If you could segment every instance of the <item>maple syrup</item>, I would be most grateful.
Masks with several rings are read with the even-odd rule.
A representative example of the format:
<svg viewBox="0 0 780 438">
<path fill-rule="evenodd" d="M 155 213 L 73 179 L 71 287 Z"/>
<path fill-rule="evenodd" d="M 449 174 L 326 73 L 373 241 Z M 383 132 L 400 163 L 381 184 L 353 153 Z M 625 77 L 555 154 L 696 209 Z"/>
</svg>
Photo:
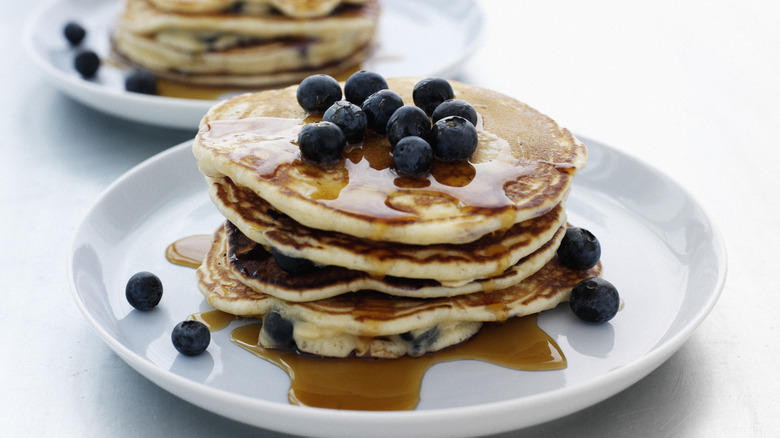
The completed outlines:
<svg viewBox="0 0 780 438">
<path fill-rule="evenodd" d="M 209 235 L 193 235 L 178 240 L 168 246 L 165 255 L 167 260 L 174 264 L 195 268 L 199 267 L 211 245 L 213 238 Z"/>
<path fill-rule="evenodd" d="M 302 354 L 292 351 L 267 349 L 257 344 L 258 335 L 262 324 L 250 324 L 234 329 L 231 334 L 232 341 L 251 353 L 280 367 L 287 373 L 291 380 L 288 396 L 290 403 L 314 407 L 357 410 L 414 410 L 420 399 L 420 390 L 423 376 L 430 367 L 438 363 L 460 360 L 479 360 L 514 369 L 532 371 L 562 369 L 566 367 L 566 359 L 557 344 L 536 325 L 536 314 L 521 318 L 513 318 L 502 324 L 486 324 L 472 339 L 451 348 L 417 357 L 405 356 L 397 359 L 327 358 Z"/>
</svg>

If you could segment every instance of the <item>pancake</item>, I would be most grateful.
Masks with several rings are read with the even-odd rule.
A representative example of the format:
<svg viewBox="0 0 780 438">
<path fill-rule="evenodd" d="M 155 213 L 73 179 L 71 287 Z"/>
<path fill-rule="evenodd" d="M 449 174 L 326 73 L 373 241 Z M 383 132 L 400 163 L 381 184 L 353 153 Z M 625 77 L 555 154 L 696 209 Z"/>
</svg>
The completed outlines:
<svg viewBox="0 0 780 438">
<path fill-rule="evenodd" d="M 546 214 L 520 223 L 503 232 L 491 233 L 475 241 L 464 244 L 448 244 L 416 245 L 392 242 L 378 242 L 341 233 L 324 231 L 306 227 L 276 211 L 267 203 L 250 190 L 239 187 L 226 178 L 210 180 L 210 197 L 221 213 L 252 240 L 266 246 L 271 247 L 290 257 L 303 258 L 322 265 L 332 265 L 365 272 L 374 277 L 391 276 L 435 280 L 449 286 L 462 284 L 498 275 L 548 242 L 565 223 L 566 217 L 563 205 L 558 205 Z"/>
<path fill-rule="evenodd" d="M 378 0 L 366 0 L 355 6 L 340 8 L 325 16 L 308 19 L 292 18 L 272 11 L 264 14 L 242 14 L 218 10 L 195 13 L 175 10 L 195 6 L 196 2 L 162 2 L 175 7 L 167 10 L 158 8 L 152 0 L 127 0 L 112 34 L 112 46 L 120 59 L 170 80 L 201 85 L 248 87 L 264 87 L 297 82 L 314 73 L 337 74 L 355 70 L 368 54 L 374 42 L 380 10 Z M 298 1 L 292 1 L 302 7 L 307 6 Z"/>
<path fill-rule="evenodd" d="M 174 29 L 202 34 L 218 34 L 239 35 L 261 39 L 297 38 L 324 39 L 336 34 L 351 34 L 360 33 L 376 27 L 380 9 L 377 0 L 370 0 L 358 7 L 344 9 L 332 15 L 318 19 L 306 20 L 297 20 L 275 14 L 259 16 L 245 16 L 234 14 L 206 13 L 202 14 L 184 14 L 170 13 L 157 9 L 147 0 L 126 0 L 125 6 L 119 18 L 119 25 L 136 34 L 143 35 L 156 34 Z"/>
<path fill-rule="evenodd" d="M 400 178 L 393 172 L 388 139 L 369 133 L 363 144 L 347 151 L 344 158 L 334 165 L 318 166 L 302 161 L 295 141 L 303 124 L 319 120 L 320 116 L 306 113 L 297 103 L 295 87 L 237 96 L 214 106 L 204 117 L 192 148 L 200 171 L 209 178 L 228 178 L 237 186 L 251 190 L 275 209 L 306 227 L 345 234 L 368 240 L 419 245 L 442 244 L 462 244 L 475 241 L 490 233 L 505 231 L 516 224 L 548 213 L 567 198 L 574 175 L 585 165 L 588 150 L 571 133 L 537 111 L 514 99 L 492 91 L 450 80 L 457 97 L 471 103 L 481 115 L 478 123 L 479 143 L 469 162 L 451 163 L 436 162 L 427 178 Z M 412 104 L 412 89 L 420 78 L 388 78 L 389 87 L 401 96 L 406 104 Z"/>
<path fill-rule="evenodd" d="M 490 292 L 512 286 L 538 270 L 552 258 L 565 232 L 565 227 L 561 227 L 552 238 L 538 249 L 494 277 L 476 280 L 455 286 L 447 286 L 435 280 L 386 276 L 378 277 L 364 272 L 331 265 L 323 265 L 301 273 L 289 274 L 276 264 L 272 255 L 262 246 L 249 239 L 231 223 L 227 223 L 216 231 L 214 245 L 224 256 L 224 262 L 233 272 L 233 277 L 253 289 L 284 300 L 298 302 L 312 301 L 363 290 L 371 290 L 401 297 L 424 298 L 454 296 L 477 292 Z"/>
<path fill-rule="evenodd" d="M 329 15 L 338 7 L 342 5 L 353 5 L 363 3 L 368 0 L 149 0 L 156 7 L 165 11 L 187 13 L 219 13 L 228 11 L 232 13 L 260 15 L 279 12 L 289 17 L 298 18 L 306 18 L 321 17 Z"/>
<path fill-rule="evenodd" d="M 463 342 L 477 332 L 483 322 L 501 322 L 509 318 L 536 313 L 552 308 L 567 300 L 572 287 L 582 279 L 600 275 L 601 264 L 587 271 L 577 271 L 563 267 L 555 257 L 532 275 L 513 286 L 492 292 L 479 292 L 451 297 L 421 299 L 398 297 L 373 291 L 363 291 L 310 302 L 291 302 L 260 292 L 238 280 L 224 258 L 224 247 L 217 231 L 212 248 L 197 271 L 198 287 L 212 307 L 232 314 L 262 318 L 274 312 L 292 324 L 294 344 L 301 352 L 332 357 L 343 357 L 352 355 L 381 358 L 393 358 L 405 355 L 420 355 Z M 265 331 L 261 331 L 259 343 L 268 348 L 279 348 Z"/>
</svg>

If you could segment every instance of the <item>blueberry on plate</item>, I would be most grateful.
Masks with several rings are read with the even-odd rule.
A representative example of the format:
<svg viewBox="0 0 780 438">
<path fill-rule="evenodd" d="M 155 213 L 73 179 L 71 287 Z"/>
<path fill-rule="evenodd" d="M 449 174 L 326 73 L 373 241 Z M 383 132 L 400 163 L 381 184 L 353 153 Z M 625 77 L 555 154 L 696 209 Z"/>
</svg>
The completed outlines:
<svg viewBox="0 0 780 438">
<path fill-rule="evenodd" d="M 206 325 L 198 321 L 192 320 L 186 320 L 177 324 L 172 331 L 171 338 L 173 344 L 175 348 L 179 353 L 189 356 L 195 356 L 204 352 L 210 343 L 211 338 L 209 329 Z"/>
<path fill-rule="evenodd" d="M 424 111 L 417 106 L 409 105 L 405 105 L 395 111 L 387 123 L 386 132 L 388 140 L 393 148 L 403 137 L 416 136 L 425 139 L 429 138 L 431 129 L 431 121 Z"/>
<path fill-rule="evenodd" d="M 90 78 L 94 77 L 101 63 L 100 59 L 96 53 L 92 51 L 84 51 L 75 56 L 74 62 L 74 66 L 77 72 L 84 78 Z"/>
<path fill-rule="evenodd" d="M 617 290 L 614 285 L 600 277 L 592 277 L 580 281 L 572 290 L 570 298 L 570 306 L 574 314 L 582 320 L 593 323 L 603 323 L 612 319 L 618 311 L 620 306 L 620 298 Z"/>
<path fill-rule="evenodd" d="M 76 46 L 80 44 L 83 40 L 86 35 L 86 30 L 79 24 L 75 22 L 67 22 L 63 30 L 63 34 L 71 46 Z"/>
<path fill-rule="evenodd" d="M 138 71 L 127 76 L 125 80 L 125 88 L 127 91 L 144 94 L 155 95 L 157 92 L 157 77 L 149 71 Z"/>
<path fill-rule="evenodd" d="M 324 121 L 310 123 L 304 126 L 299 133 L 298 144 L 304 159 L 315 164 L 323 164 L 332 163 L 340 159 L 346 146 L 346 139 L 342 130 L 335 123 Z"/>
<path fill-rule="evenodd" d="M 424 110 L 426 114 L 431 115 L 438 105 L 447 100 L 454 98 L 454 92 L 449 82 L 441 78 L 427 78 L 418 82 L 413 89 L 413 100 L 416 105 Z"/>
<path fill-rule="evenodd" d="M 361 70 L 351 75 L 346 81 L 344 87 L 344 96 L 346 100 L 356 105 L 361 106 L 365 99 L 372 94 L 380 90 L 389 88 L 384 77 L 377 73 L 365 70 Z"/>
<path fill-rule="evenodd" d="M 127 301 L 136 309 L 143 311 L 149 310 L 157 306 L 161 300 L 163 292 L 163 286 L 161 280 L 154 274 L 146 271 L 142 271 L 132 275 L 126 284 L 125 293 Z"/>
<path fill-rule="evenodd" d="M 293 323 L 275 311 L 271 311 L 263 317 L 261 329 L 274 344 L 275 348 L 290 349 L 295 347 L 295 341 L 293 336 L 294 328 Z"/>
<path fill-rule="evenodd" d="M 601 248 L 598 239 L 589 231 L 583 228 L 575 227 L 568 227 L 557 251 L 560 262 L 565 266 L 577 270 L 586 270 L 591 268 L 597 264 L 601 255 Z"/>
<path fill-rule="evenodd" d="M 285 271 L 291 274 L 299 274 L 313 269 L 315 266 L 313 262 L 307 259 L 288 256 L 280 252 L 276 249 L 272 247 L 270 253 L 272 254 L 277 265 Z"/>
<path fill-rule="evenodd" d="M 335 102 L 342 98 L 342 91 L 339 83 L 333 77 L 323 74 L 318 74 L 307 77 L 303 80 L 298 87 L 296 93 L 296 97 L 299 104 L 304 110 L 313 113 L 321 113 L 325 111 Z"/>
<path fill-rule="evenodd" d="M 408 136 L 400 140 L 396 145 L 392 154 L 396 170 L 400 175 L 413 177 L 422 176 L 429 173 L 433 159 L 433 152 L 431 146 L 423 139 L 417 136 Z"/>
<path fill-rule="evenodd" d="M 367 126 L 367 118 L 361 107 L 344 100 L 341 100 L 334 103 L 324 114 L 322 120 L 336 124 L 343 132 L 347 142 L 352 144 L 361 142 L 364 139 Z"/>
<path fill-rule="evenodd" d="M 362 108 L 367 117 L 368 127 L 370 130 L 380 135 L 385 135 L 388 121 L 395 111 L 403 106 L 403 100 L 398 94 L 388 89 L 383 89 L 372 94 L 362 103 Z"/>
<path fill-rule="evenodd" d="M 468 159 L 476 149 L 478 144 L 478 135 L 476 129 L 473 124 L 464 118 L 459 116 L 448 116 L 434 123 L 431 134 L 431 145 L 433 149 L 434 156 L 438 159 L 447 162 L 454 162 Z"/>
<path fill-rule="evenodd" d="M 457 115 L 464 118 L 476 126 L 478 119 L 477 113 L 473 106 L 467 102 L 459 99 L 450 99 L 441 103 L 432 113 L 432 121 L 435 122 L 445 117 Z"/>
</svg>

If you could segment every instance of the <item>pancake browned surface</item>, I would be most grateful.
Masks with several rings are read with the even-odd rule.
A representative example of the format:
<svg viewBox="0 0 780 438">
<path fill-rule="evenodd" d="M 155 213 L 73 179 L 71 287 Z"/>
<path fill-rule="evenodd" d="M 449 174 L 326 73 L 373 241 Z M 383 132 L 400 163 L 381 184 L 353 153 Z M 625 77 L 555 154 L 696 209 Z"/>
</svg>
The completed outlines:
<svg viewBox="0 0 780 438">
<path fill-rule="evenodd" d="M 479 292 L 453 297 L 419 299 L 394 296 L 372 291 L 343 294 L 335 297 L 308 302 L 293 302 L 277 298 L 254 289 L 236 278 L 235 271 L 225 262 L 224 229 L 220 227 L 215 234 L 214 243 L 204 262 L 198 270 L 198 286 L 210 305 L 226 312 L 238 315 L 263 317 L 274 311 L 293 324 L 293 337 L 299 350 L 318 355 L 340 357 L 351 355 L 391 358 L 407 354 L 416 355 L 438 350 L 464 341 L 477 332 L 483 322 L 496 321 L 541 312 L 567 300 L 572 287 L 583 278 L 600 275 L 601 264 L 587 271 L 576 271 L 564 267 L 554 258 L 534 274 L 513 286 L 490 292 Z M 277 346 L 261 332 L 260 343 L 272 348 Z M 426 333 L 425 342 L 420 343 L 420 336 Z"/>
<path fill-rule="evenodd" d="M 381 242 L 359 238 L 347 234 L 306 227 L 272 209 L 270 205 L 251 191 L 237 186 L 225 177 L 219 181 L 209 178 L 211 199 L 223 215 L 245 233 L 253 241 L 272 247 L 290 257 L 303 258 L 321 264 L 333 265 L 366 272 L 375 277 L 392 276 L 434 280 L 450 285 L 457 285 L 498 275 L 548 242 L 565 223 L 565 211 L 561 204 L 554 206 L 552 210 L 543 215 L 515 225 L 507 230 L 488 234 L 474 241 L 463 244 L 442 244 L 420 245 L 392 242 Z"/>
<path fill-rule="evenodd" d="M 322 265 L 308 271 L 290 275 L 276 264 L 272 255 L 262 246 L 249 239 L 231 223 L 226 222 L 224 229 L 220 228 L 215 237 L 215 248 L 219 247 L 228 268 L 232 270 L 234 277 L 251 288 L 284 300 L 299 302 L 307 302 L 363 290 L 372 290 L 396 296 L 416 298 L 446 297 L 478 292 L 490 292 L 512 286 L 537 271 L 554 257 L 557 248 L 566 231 L 564 227 L 559 228 L 552 238 L 535 251 L 497 275 L 452 286 L 434 280 L 392 276 L 375 276 L 366 272 L 333 265 Z"/>
<path fill-rule="evenodd" d="M 585 165 L 588 149 L 568 131 L 558 126 L 554 121 L 515 99 L 484 89 L 451 81 L 456 97 L 470 102 L 482 114 L 478 148 L 468 163 L 438 163 L 423 182 L 396 177 L 391 168 L 392 159 L 386 138 L 370 134 L 361 147 L 349 150 L 345 158 L 335 165 L 322 167 L 302 161 L 296 144 L 298 132 L 305 122 L 317 121 L 318 117 L 307 113 L 297 105 L 295 87 L 235 97 L 213 107 L 204 118 L 193 147 L 200 171 L 211 178 L 228 178 L 237 185 L 251 190 L 281 212 L 307 227 L 339 232 L 373 240 L 417 244 L 464 243 L 476 240 L 489 233 L 507 229 L 515 224 L 547 213 L 567 197 L 574 174 Z M 391 78 L 388 85 L 410 105 L 416 78 Z"/>
<path fill-rule="evenodd" d="M 237 9 L 196 11 L 198 2 L 161 2 L 173 7 L 167 10 L 158 8 L 157 2 L 149 0 L 127 0 L 112 36 L 115 51 L 123 58 L 162 77 L 191 84 L 245 87 L 262 87 L 298 82 L 314 72 L 336 74 L 353 70 L 365 59 L 374 41 L 380 9 L 377 0 L 368 0 L 352 5 L 333 9 L 331 13 L 313 18 L 301 19 L 280 14 L 275 8 L 266 12 L 244 13 Z M 180 11 L 188 8 L 194 11 L 186 12 Z"/>
</svg>

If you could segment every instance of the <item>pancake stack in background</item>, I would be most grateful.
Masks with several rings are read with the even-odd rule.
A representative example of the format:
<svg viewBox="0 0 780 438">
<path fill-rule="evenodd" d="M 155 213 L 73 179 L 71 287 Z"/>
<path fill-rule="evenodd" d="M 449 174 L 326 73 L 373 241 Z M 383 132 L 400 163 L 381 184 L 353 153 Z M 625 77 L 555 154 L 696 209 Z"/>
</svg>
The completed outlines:
<svg viewBox="0 0 780 438">
<path fill-rule="evenodd" d="M 297 0 L 126 0 L 112 36 L 113 49 L 121 58 L 162 78 L 192 85 L 246 88 L 260 88 L 297 83 L 314 72 L 335 75 L 355 71 L 368 54 L 374 42 L 380 11 L 378 0 L 329 0 L 319 1 Z"/>
<path fill-rule="evenodd" d="M 499 322 L 549 309 L 568 299 L 572 287 L 584 278 L 600 275 L 600 264 L 584 272 L 565 268 L 557 261 L 556 252 L 567 226 L 565 204 L 574 177 L 587 161 L 587 148 L 554 121 L 515 99 L 481 88 L 451 81 L 456 97 L 472 104 L 479 112 L 477 149 L 466 162 L 435 162 L 427 176 L 403 177 L 395 171 L 388 138 L 369 132 L 362 143 L 349 145 L 342 158 L 333 164 L 314 164 L 302 159 L 296 140 L 303 126 L 321 120 L 321 114 L 308 114 L 296 101 L 296 86 L 234 97 L 213 107 L 204 118 L 192 148 L 200 171 L 205 175 L 212 201 L 227 221 L 215 231 L 213 246 L 197 272 L 199 288 L 213 307 L 234 314 L 264 318 L 258 343 L 268 348 L 295 348 L 306 353 L 336 357 L 352 355 L 385 358 L 424 354 L 463 342 L 475 334 L 485 322 Z M 387 85 L 409 105 L 413 104 L 412 91 L 419 78 L 390 78 Z"/>
</svg>

